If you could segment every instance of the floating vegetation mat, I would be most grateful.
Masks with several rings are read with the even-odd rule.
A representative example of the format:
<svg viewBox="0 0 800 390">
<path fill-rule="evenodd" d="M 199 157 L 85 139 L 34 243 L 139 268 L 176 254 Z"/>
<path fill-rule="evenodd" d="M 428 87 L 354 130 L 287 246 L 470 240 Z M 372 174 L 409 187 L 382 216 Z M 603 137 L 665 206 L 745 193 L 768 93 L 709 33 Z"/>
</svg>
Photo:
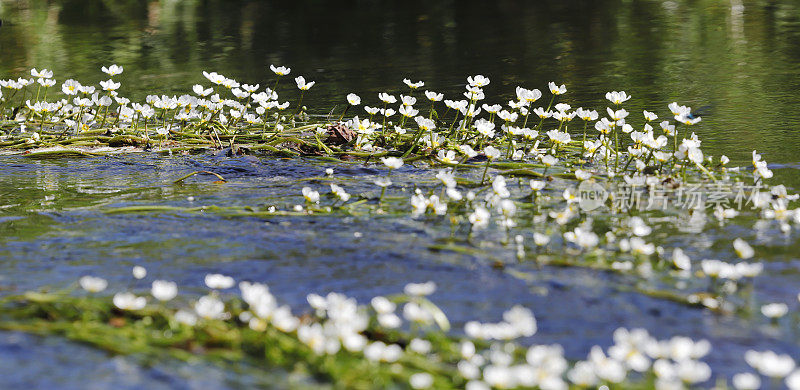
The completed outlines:
<svg viewBox="0 0 800 390">
<path fill-rule="evenodd" d="M 728 157 L 706 155 L 693 129 L 702 119 L 690 108 L 673 102 L 664 110 L 632 115 L 624 107 L 631 96 L 617 90 L 604 95 L 610 104 L 599 112 L 565 103 L 566 86 L 549 83 L 547 98 L 540 90 L 518 87 L 506 104 L 487 104 L 483 88 L 491 82 L 484 76 L 469 77 L 463 95 L 452 101 L 407 79 L 403 94 L 380 93 L 370 108 L 355 94 L 346 95 L 344 107 L 324 115 L 311 114 L 301 101 L 315 84 L 300 76 L 293 80 L 300 92 L 297 102 L 282 101 L 277 92 L 291 69 L 271 66 L 277 77 L 267 86 L 242 84 L 217 73 L 204 73 L 208 85 L 193 85 L 192 93 L 179 96 L 152 95 L 138 103 L 121 96 L 121 84 L 112 79 L 124 71 L 116 65 L 101 69 L 112 78 L 91 87 L 69 79 L 54 93 L 56 83 L 50 70 L 31 70 L 31 78 L 0 80 L 0 152 L 33 158 L 92 157 L 128 152 L 147 152 L 174 155 L 212 152 L 224 156 L 274 156 L 377 167 L 368 184 L 327 169 L 326 175 L 287 181 L 294 194 L 266 204 L 193 206 L 140 204 L 85 206 L 106 213 L 216 214 L 226 218 L 388 218 L 411 217 L 439 232 L 429 250 L 462 253 L 490 260 L 495 268 L 525 278 L 523 265 L 577 267 L 624 275 L 630 283 L 618 288 L 726 315 L 762 315 L 775 324 L 789 319 L 787 302 L 760 302 L 754 295 L 754 281 L 764 269 L 746 235 L 713 243 L 728 259 L 692 259 L 672 238 L 685 238 L 714 225 L 738 224 L 795 242 L 800 213 L 791 207 L 798 197 L 781 184 L 768 184 L 774 173 L 755 150 L 751 167 L 730 166 Z M 165 353 L 183 360 L 195 357 L 273 365 L 336 387 L 493 388 L 643 387 L 674 388 L 712 385 L 758 388 L 762 377 L 800 389 L 800 375 L 791 356 L 750 350 L 743 358 L 754 370 L 730 378 L 716 377 L 701 359 L 711 351 L 710 342 L 680 336 L 659 341 L 643 329 L 618 329 L 611 348 L 594 347 L 586 360 L 568 361 L 559 345 L 529 345 L 538 328 L 532 311 L 519 306 L 507 310 L 500 322 L 468 322 L 463 329 L 451 330 L 446 314 L 427 298 L 435 289 L 435 282 L 409 284 L 402 295 L 375 298 L 366 307 L 341 294 L 308 295 L 309 310 L 297 315 L 279 302 L 266 285 L 242 280 L 238 285 L 228 276 L 212 274 L 204 280 L 211 292 L 201 297 L 179 296 L 176 283 L 156 279 L 149 294 L 111 286 L 113 297 L 103 295 L 109 284 L 98 276 L 84 276 L 79 283 L 84 291 L 32 292 L 2 298 L 0 328 L 61 335 L 121 354 Z M 230 179 L 212 170 L 198 170 L 174 178 L 172 185 L 227 185 Z M 426 174 L 411 184 L 405 177 L 410 166 Z M 146 270 L 137 266 L 133 277 L 146 278 Z"/>
</svg>

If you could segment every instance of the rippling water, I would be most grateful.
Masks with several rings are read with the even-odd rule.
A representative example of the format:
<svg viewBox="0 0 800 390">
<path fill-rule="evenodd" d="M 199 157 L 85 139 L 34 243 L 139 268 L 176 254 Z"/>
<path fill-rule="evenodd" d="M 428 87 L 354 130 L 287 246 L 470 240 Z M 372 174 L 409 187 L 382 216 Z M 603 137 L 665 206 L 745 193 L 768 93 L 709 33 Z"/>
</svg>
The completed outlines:
<svg viewBox="0 0 800 390">
<path fill-rule="evenodd" d="M 117 2 L 101 1 L 0 1 L 0 78 L 22 75 L 31 67 L 54 69 L 56 79 L 103 80 L 99 66 L 114 63 L 124 66 L 122 93 L 140 98 L 151 92 L 186 93 L 191 84 L 203 81 L 201 70 L 215 70 L 245 82 L 270 82 L 269 63 L 284 65 L 318 83 L 304 99 L 314 112 L 326 113 L 353 91 L 375 106 L 378 91 L 400 92 L 402 77 L 425 80 L 426 87 L 452 95 L 461 92 L 466 75 L 481 73 L 493 79 L 486 95 L 511 97 L 516 85 L 542 89 L 552 80 L 568 84 L 568 103 L 600 108 L 605 91 L 622 89 L 635 96 L 628 110 L 663 109 L 671 100 L 697 107 L 708 106 L 702 124 L 696 127 L 707 153 L 730 155 L 735 164 L 748 164 L 750 151 L 757 148 L 774 167 L 777 181 L 799 190 L 800 104 L 800 6 L 791 1 L 650 1 L 456 2 L 285 2 L 278 4 L 248 1 Z M 711 340 L 715 348 L 708 360 L 717 374 L 732 374 L 745 368 L 741 355 L 747 348 L 772 349 L 800 356 L 796 326 L 772 327 L 761 319 L 717 315 L 620 289 L 634 280 L 589 270 L 520 264 L 507 273 L 492 268 L 493 256 L 511 262 L 514 254 L 503 248 L 485 248 L 485 256 L 432 251 L 429 247 L 448 235 L 448 227 L 407 218 L 314 217 L 234 218 L 211 213 L 107 213 L 114 208 L 135 205 L 204 206 L 292 206 L 302 185 L 325 185 L 324 169 L 333 168 L 351 193 L 370 193 L 372 179 L 385 173 L 374 165 L 334 164 L 311 159 L 227 158 L 210 155 L 168 157 L 141 155 L 39 161 L 13 156 L 0 156 L 0 291 L 68 286 L 84 273 L 106 276 L 112 285 L 130 285 L 130 266 L 141 264 L 157 277 L 174 280 L 186 290 L 202 292 L 202 276 L 211 271 L 268 283 L 280 300 L 302 307 L 307 293 L 337 291 L 363 299 L 400 291 L 407 281 L 436 280 L 440 288 L 434 297 L 456 325 L 472 319 L 495 320 L 510 305 L 521 303 L 535 312 L 541 330 L 530 342 L 563 344 L 570 358 L 583 358 L 592 344 L 607 345 L 615 328 L 644 326 L 660 337 L 682 334 Z M 83 387 L 74 377 L 91 378 L 92 387 L 122 382 L 128 387 L 195 387 L 200 383 L 223 387 L 249 386 L 264 379 L 252 372 L 233 378 L 228 371 L 170 363 L 147 369 L 134 360 L 115 358 L 59 339 L 0 332 L 0 386 L 47 387 L 66 379 L 65 387 Z M 766 263 L 765 275 L 755 281 L 759 301 L 796 302 L 799 260 L 796 234 L 785 237 L 767 229 L 755 232 L 730 224 L 692 235 L 664 229 L 656 239 L 666 247 L 682 246 L 692 258 L 731 258 L 733 251 L 714 242 L 746 235 Z M 405 166 L 391 178 L 410 187 L 433 179 L 430 170 Z M 198 177 L 176 186 L 172 180 L 194 170 L 213 170 L 230 181 L 223 186 Z M 294 102 L 296 93 L 286 80 L 284 96 Z M 139 373 L 130 383 L 125 369 Z"/>
</svg>

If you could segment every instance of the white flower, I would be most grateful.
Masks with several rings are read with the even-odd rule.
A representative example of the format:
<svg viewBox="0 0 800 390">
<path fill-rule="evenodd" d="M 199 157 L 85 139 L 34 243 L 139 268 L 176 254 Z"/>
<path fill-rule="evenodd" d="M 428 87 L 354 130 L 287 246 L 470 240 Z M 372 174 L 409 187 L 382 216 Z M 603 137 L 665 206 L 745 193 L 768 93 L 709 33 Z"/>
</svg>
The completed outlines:
<svg viewBox="0 0 800 390">
<path fill-rule="evenodd" d="M 145 268 L 141 266 L 134 266 L 132 270 L 132 273 L 135 279 L 142 279 L 146 276 L 147 272 Z"/>
<path fill-rule="evenodd" d="M 678 105 L 677 101 L 672 103 L 668 104 L 668 108 L 669 108 L 673 115 L 680 115 L 687 114 L 690 112 L 690 108 L 686 106 Z"/>
<path fill-rule="evenodd" d="M 487 120 L 483 119 L 478 119 L 475 123 L 476 130 L 482 135 L 489 138 L 494 137 L 495 133 L 494 130 L 495 124 Z"/>
<path fill-rule="evenodd" d="M 536 232 L 534 232 L 533 235 L 534 243 L 538 246 L 544 246 L 548 244 L 550 240 L 550 236 Z"/>
<path fill-rule="evenodd" d="M 629 113 L 624 109 L 616 110 L 617 111 L 610 109 L 612 108 L 607 108 L 607 112 L 609 116 L 609 118 L 614 120 L 615 121 L 620 121 L 624 119 L 628 116 Z"/>
<path fill-rule="evenodd" d="M 733 375 L 732 382 L 734 388 L 738 390 L 758 390 L 761 386 L 761 382 L 760 377 L 752 373 L 741 373 Z"/>
<path fill-rule="evenodd" d="M 581 181 L 590 179 L 593 175 L 591 173 L 580 169 L 576 169 L 574 173 L 575 173 L 576 178 Z"/>
<path fill-rule="evenodd" d="M 465 390 L 490 390 L 491 388 L 487 383 L 479 380 L 471 380 L 465 385 Z"/>
<path fill-rule="evenodd" d="M 193 313 L 189 311 L 181 309 L 176 312 L 174 316 L 175 320 L 186 325 L 192 326 L 196 325 L 197 320 L 197 316 Z"/>
<path fill-rule="evenodd" d="M 467 80 L 470 86 L 475 87 L 483 87 L 490 84 L 490 79 L 482 75 L 477 75 L 475 76 L 469 76 L 468 75 Z"/>
<path fill-rule="evenodd" d="M 451 188 L 456 186 L 457 184 L 455 177 L 453 173 L 443 169 L 437 173 L 436 178 L 440 180 L 446 187 Z"/>
<path fill-rule="evenodd" d="M 381 296 L 376 296 L 371 300 L 371 304 L 377 313 L 382 314 L 394 312 L 396 308 L 396 304 L 390 301 L 386 298 Z"/>
<path fill-rule="evenodd" d="M 516 87 L 516 95 L 518 99 L 522 102 L 523 101 L 526 103 L 530 103 L 534 102 L 539 99 L 542 95 L 541 91 L 537 89 L 530 90 L 520 87 Z"/>
<path fill-rule="evenodd" d="M 797 370 L 792 373 L 786 377 L 785 382 L 787 386 L 790 390 L 800 390 L 800 370 Z"/>
<path fill-rule="evenodd" d="M 271 322 L 274 327 L 284 332 L 291 332 L 297 329 L 300 323 L 299 319 L 293 316 L 288 306 L 281 306 L 273 311 L 272 316 Z"/>
<path fill-rule="evenodd" d="M 483 378 L 487 384 L 495 388 L 504 389 L 517 387 L 515 372 L 509 367 L 505 365 L 489 365 L 483 369 Z"/>
<path fill-rule="evenodd" d="M 416 296 L 426 296 L 432 294 L 436 289 L 436 285 L 433 281 L 429 281 L 424 283 L 409 283 L 405 286 L 404 291 L 407 295 Z"/>
<path fill-rule="evenodd" d="M 548 167 L 555 165 L 558 161 L 559 160 L 555 157 L 551 155 L 546 155 L 541 158 L 542 163 L 546 165 Z"/>
<path fill-rule="evenodd" d="M 320 197 L 318 192 L 317 191 L 313 191 L 310 187 L 303 187 L 302 189 L 302 193 L 307 202 L 312 203 L 319 203 L 319 201 Z"/>
<path fill-rule="evenodd" d="M 627 95 L 626 92 L 622 91 L 613 91 L 611 92 L 607 92 L 605 96 L 607 100 L 617 105 L 621 104 L 631 98 L 631 96 Z"/>
<path fill-rule="evenodd" d="M 577 361 L 574 366 L 567 374 L 567 378 L 574 384 L 583 388 L 594 386 L 597 382 L 598 378 L 595 374 L 591 363 L 586 361 Z"/>
<path fill-rule="evenodd" d="M 706 363 L 689 359 L 678 361 L 676 366 L 678 377 L 683 381 L 690 384 L 704 382 L 708 380 L 711 376 L 711 369 Z"/>
<path fill-rule="evenodd" d="M 332 193 L 344 202 L 347 202 L 350 198 L 350 194 L 347 193 L 342 187 L 335 184 L 330 184 L 330 186 Z"/>
<path fill-rule="evenodd" d="M 592 121 L 597 119 L 598 115 L 597 111 L 593 110 L 586 110 L 581 107 L 579 107 L 575 112 L 578 117 L 585 121 Z"/>
<path fill-rule="evenodd" d="M 472 158 L 478 155 L 478 153 L 470 146 L 465 144 L 459 146 L 459 151 L 463 154 L 468 158 Z"/>
<path fill-rule="evenodd" d="M 353 93 L 351 93 L 346 96 L 347 100 L 350 105 L 355 106 L 359 105 L 361 102 L 361 98 L 357 95 Z"/>
<path fill-rule="evenodd" d="M 379 178 L 375 180 L 374 183 L 375 184 L 380 187 L 387 187 L 392 185 L 392 181 L 388 178 Z"/>
<path fill-rule="evenodd" d="M 504 199 L 499 202 L 498 206 L 498 210 L 504 217 L 511 218 L 516 212 L 516 205 L 512 200 L 508 199 Z M 502 176 L 497 176 L 500 177 Z"/>
<path fill-rule="evenodd" d="M 31 76 L 35 77 L 48 79 L 53 77 L 53 72 L 49 70 L 45 69 L 40 70 L 42 71 L 37 71 L 37 69 L 33 68 L 30 73 L 31 73 Z"/>
<path fill-rule="evenodd" d="M 391 344 L 387 345 L 379 341 L 371 343 L 364 348 L 364 355 L 367 360 L 374 361 L 379 361 L 391 363 L 397 361 L 402 354 L 402 349 L 396 344 Z"/>
<path fill-rule="evenodd" d="M 635 216 L 628 219 L 628 225 L 630 228 L 632 233 L 637 236 L 642 237 L 649 235 L 653 229 L 646 225 L 644 221 L 641 217 Z"/>
<path fill-rule="evenodd" d="M 403 164 L 403 162 L 402 158 L 392 157 L 382 157 L 381 160 L 385 165 L 391 169 L 396 169 L 400 168 Z"/>
<path fill-rule="evenodd" d="M 405 117 L 409 118 L 413 117 L 419 113 L 419 111 L 410 106 L 406 106 L 404 105 L 400 107 L 398 112 Z M 388 116 L 392 116 L 388 114 L 391 109 L 386 110 Z"/>
<path fill-rule="evenodd" d="M 700 117 L 691 117 L 689 112 L 688 114 L 681 115 L 677 115 L 674 117 L 676 121 L 680 122 L 687 125 L 693 125 L 698 123 L 703 119 Z"/>
<path fill-rule="evenodd" d="M 533 112 L 542 119 L 551 117 L 553 113 L 550 111 L 545 111 L 545 109 L 541 107 L 538 107 L 533 110 Z"/>
<path fill-rule="evenodd" d="M 421 87 L 424 86 L 424 82 L 423 81 L 419 81 L 415 83 L 413 82 L 410 81 L 412 80 L 405 78 L 407 79 L 403 79 L 403 82 L 412 89 L 416 89 Z"/>
<path fill-rule="evenodd" d="M 411 340 L 408 346 L 409 349 L 417 353 L 422 354 L 426 354 L 431 351 L 432 345 L 430 341 L 417 338 Z"/>
<path fill-rule="evenodd" d="M 691 270 L 691 261 L 689 257 L 685 254 L 681 248 L 677 248 L 673 251 L 672 260 L 675 267 L 681 270 L 687 271 Z"/>
<path fill-rule="evenodd" d="M 427 91 L 426 89 L 425 94 L 425 96 L 431 101 L 435 102 L 440 101 L 444 98 L 442 93 L 438 93 L 431 91 Z"/>
<path fill-rule="evenodd" d="M 575 244 L 585 249 L 590 249 L 594 247 L 598 244 L 599 240 L 598 236 L 590 230 L 586 230 L 580 227 L 576 227 L 573 231 L 564 232 L 563 236 L 566 240 Z"/>
<path fill-rule="evenodd" d="M 740 238 L 736 238 L 733 242 L 733 246 L 736 252 L 740 258 L 744 259 L 748 259 L 753 257 L 754 253 L 753 249 L 747 242 Z"/>
<path fill-rule="evenodd" d="M 255 92 L 259 89 L 260 85 L 258 84 L 252 85 L 246 84 L 242 84 L 241 86 L 243 90 L 244 90 L 251 94 Z"/>
<path fill-rule="evenodd" d="M 207 319 L 220 319 L 224 317 L 224 303 L 217 298 L 212 296 L 203 296 L 196 302 L 194 306 L 195 310 L 200 317 Z"/>
<path fill-rule="evenodd" d="M 548 86 L 552 94 L 556 95 L 560 95 L 566 93 L 567 91 L 566 87 L 562 84 L 563 85 L 557 86 L 554 82 L 550 82 L 549 81 Z"/>
<path fill-rule="evenodd" d="M 424 131 L 430 131 L 436 128 L 435 123 L 433 120 L 427 118 L 421 117 L 416 117 L 415 120 L 419 127 Z"/>
<path fill-rule="evenodd" d="M 233 79 L 225 78 L 222 82 L 221 84 L 225 87 L 229 89 L 235 89 L 239 87 L 240 85 L 237 81 Z"/>
<path fill-rule="evenodd" d="M 472 225 L 472 230 L 481 230 L 487 227 L 489 222 L 490 216 L 489 211 L 485 208 L 481 207 L 477 207 L 475 211 L 469 216 L 469 220 Z"/>
<path fill-rule="evenodd" d="M 763 375 L 773 378 L 781 378 L 789 375 L 795 367 L 795 362 L 789 355 L 783 354 L 779 355 L 772 351 L 759 352 L 752 350 L 748 350 L 745 354 L 745 361 Z"/>
<path fill-rule="evenodd" d="M 327 300 L 323 297 L 317 294 L 312 293 L 307 295 L 307 301 L 311 307 L 317 310 L 327 310 Z"/>
<path fill-rule="evenodd" d="M 305 91 L 311 88 L 315 83 L 314 81 L 306 82 L 305 78 L 303 76 L 299 76 L 294 79 L 299 89 Z"/>
<path fill-rule="evenodd" d="M 498 117 L 508 122 L 515 122 L 518 118 L 518 114 L 515 112 L 509 112 L 505 110 L 503 110 L 498 113 Z"/>
<path fill-rule="evenodd" d="M 470 359 L 474 357 L 476 352 L 476 348 L 474 344 L 470 341 L 466 340 L 467 341 L 462 341 L 459 348 L 460 353 L 463 359 Z"/>
<path fill-rule="evenodd" d="M 782 317 L 787 314 L 788 310 L 788 306 L 783 303 L 772 303 L 761 306 L 761 311 L 763 315 L 767 317 L 772 319 L 776 319 Z"/>
<path fill-rule="evenodd" d="M 492 146 L 487 146 L 484 150 L 484 154 L 488 159 L 493 160 L 501 156 L 501 151 L 496 148 Z"/>
<path fill-rule="evenodd" d="M 564 103 L 559 103 L 554 106 L 554 107 L 558 112 L 562 112 L 562 113 L 570 109 L 572 107 L 568 104 Z"/>
<path fill-rule="evenodd" d="M 273 65 L 270 65 L 270 69 L 277 75 L 282 76 L 287 75 L 291 72 L 291 68 L 284 67 L 284 66 L 277 67 Z"/>
<path fill-rule="evenodd" d="M 153 296 L 157 299 L 161 301 L 168 301 L 172 299 L 177 295 L 178 291 L 177 284 L 174 282 L 161 280 L 157 280 L 152 283 L 152 287 L 151 292 Z"/>
<path fill-rule="evenodd" d="M 503 319 L 509 324 L 510 324 L 516 334 L 525 337 L 529 337 L 535 334 L 537 330 L 537 325 L 536 320 L 531 310 L 518 305 L 516 305 L 503 314 Z"/>
<path fill-rule="evenodd" d="M 110 76 L 114 76 L 123 73 L 123 67 L 115 64 L 110 65 L 112 66 L 107 67 L 103 66 L 102 68 L 101 66 L 101 71 L 109 75 Z"/>
<path fill-rule="evenodd" d="M 205 277 L 205 283 L 209 288 L 214 289 L 227 289 L 233 287 L 236 281 L 231 277 L 220 274 L 207 274 Z"/>
<path fill-rule="evenodd" d="M 662 129 L 667 135 L 671 136 L 675 134 L 675 125 L 673 125 L 669 124 L 669 121 L 663 121 L 659 123 Z"/>
<path fill-rule="evenodd" d="M 146 303 L 146 299 L 143 297 L 138 297 L 131 293 L 126 292 L 124 293 L 118 293 L 114 295 L 113 300 L 114 305 L 120 309 L 125 310 L 139 310 L 145 307 Z"/>
<path fill-rule="evenodd" d="M 397 100 L 395 96 L 387 94 L 382 92 L 378 94 L 379 99 L 383 102 L 387 104 L 392 104 L 396 102 Z"/>
<path fill-rule="evenodd" d="M 600 378 L 613 383 L 619 383 L 623 381 L 627 375 L 626 368 L 619 361 L 607 357 L 599 346 L 593 346 L 589 355 L 589 360 L 594 367 L 594 371 Z"/>
<path fill-rule="evenodd" d="M 535 180 L 531 180 L 530 182 L 530 186 L 533 191 L 540 191 L 545 187 L 546 183 L 545 181 Z"/>
<path fill-rule="evenodd" d="M 118 89 L 121 85 L 121 83 L 115 82 L 110 79 L 106 81 L 100 81 L 100 84 L 104 91 L 114 91 Z"/>
<path fill-rule="evenodd" d="M 433 384 L 433 379 L 432 375 L 422 372 L 424 373 L 418 373 L 414 374 L 409 377 L 409 382 L 410 386 L 414 389 L 425 389 L 430 388 Z"/>
<path fill-rule="evenodd" d="M 738 263 L 734 266 L 736 273 L 743 277 L 754 277 L 760 274 L 763 270 L 763 264 L 759 263 L 750 263 L 742 262 Z"/>
<path fill-rule="evenodd" d="M 106 280 L 98 277 L 88 276 L 84 276 L 79 279 L 79 283 L 82 288 L 87 291 L 92 293 L 96 293 L 102 291 L 106 288 L 108 284 Z"/>
<path fill-rule="evenodd" d="M 378 322 L 382 327 L 390 329 L 394 329 L 400 327 L 403 321 L 394 313 L 385 313 L 383 314 L 379 314 L 377 317 Z"/>
<path fill-rule="evenodd" d="M 704 156 L 700 148 L 692 147 L 694 148 L 689 148 L 687 151 L 687 158 L 691 161 L 698 165 L 702 164 Z"/>
</svg>

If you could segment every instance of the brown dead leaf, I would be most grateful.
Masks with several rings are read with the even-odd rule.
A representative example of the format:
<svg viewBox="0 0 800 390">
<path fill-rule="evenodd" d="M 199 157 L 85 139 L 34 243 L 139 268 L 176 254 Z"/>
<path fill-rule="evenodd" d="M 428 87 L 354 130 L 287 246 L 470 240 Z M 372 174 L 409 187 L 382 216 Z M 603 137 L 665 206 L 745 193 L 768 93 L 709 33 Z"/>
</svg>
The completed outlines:
<svg viewBox="0 0 800 390">
<path fill-rule="evenodd" d="M 126 325 L 126 319 L 121 317 L 113 317 L 109 320 L 108 324 L 114 327 L 120 328 Z"/>
<path fill-rule="evenodd" d="M 347 144 L 351 142 L 356 138 L 356 134 L 353 130 L 349 129 L 346 125 L 340 122 L 340 123 L 328 125 L 327 127 L 328 137 L 325 141 L 326 144 L 331 145 L 342 145 Z"/>
</svg>

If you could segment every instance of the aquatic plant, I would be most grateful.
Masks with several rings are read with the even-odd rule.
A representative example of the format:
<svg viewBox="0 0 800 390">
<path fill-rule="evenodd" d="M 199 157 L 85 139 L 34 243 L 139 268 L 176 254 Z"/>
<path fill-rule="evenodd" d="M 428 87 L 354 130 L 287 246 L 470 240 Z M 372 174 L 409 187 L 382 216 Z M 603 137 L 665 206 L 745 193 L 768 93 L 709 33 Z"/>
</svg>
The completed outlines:
<svg viewBox="0 0 800 390">
<path fill-rule="evenodd" d="M 335 293 L 324 296 L 308 294 L 309 310 L 297 317 L 274 296 L 267 285 L 243 281 L 238 284 L 239 295 L 222 294 L 218 289 L 231 288 L 230 278 L 223 275 L 207 275 L 209 293 L 195 300 L 185 296 L 176 298 L 177 288 L 173 282 L 158 280 L 153 281 L 152 298 L 126 291 L 117 292 L 111 301 L 84 283 L 89 280 L 97 282 L 100 278 L 84 277 L 80 283 L 89 295 L 67 290 L 52 293 L 32 292 L 3 299 L 0 328 L 44 334 L 59 334 L 115 353 L 149 355 L 165 354 L 182 360 L 199 355 L 213 361 L 243 361 L 255 364 L 270 364 L 346 388 L 371 388 L 377 386 L 403 385 L 414 388 L 502 388 L 535 387 L 543 388 L 592 387 L 602 384 L 644 387 L 700 383 L 709 379 L 712 371 L 700 360 L 710 349 L 710 343 L 680 337 L 659 341 L 642 329 L 618 329 L 614 334 L 614 344 L 605 350 L 595 346 L 585 361 L 569 362 L 558 345 L 532 345 L 526 348 L 513 341 L 520 338 L 533 338 L 537 330 L 536 318 L 528 309 L 517 305 L 505 312 L 501 321 L 495 323 L 467 322 L 460 338 L 445 333 L 450 324 L 443 312 L 427 298 L 437 288 L 433 282 L 407 284 L 404 295 L 372 298 L 370 305 L 359 306 L 354 299 Z M 747 357 L 759 368 L 763 358 Z"/>
<path fill-rule="evenodd" d="M 669 120 L 659 121 L 658 109 L 633 116 L 623 107 L 632 97 L 623 91 L 608 92 L 606 109 L 573 108 L 566 100 L 567 86 L 550 82 L 548 104 L 534 107 L 544 94 L 540 90 L 518 87 L 506 105 L 484 103 L 490 78 L 480 75 L 468 77 L 462 97 L 451 100 L 432 90 L 415 97 L 424 82 L 405 79 L 405 92 L 380 92 L 374 108 L 354 92 L 342 99 L 345 108 L 325 116 L 312 114 L 300 104 L 313 84 L 300 75 L 294 80 L 301 93 L 294 111 L 278 94 L 279 80 L 292 69 L 272 66 L 276 77 L 270 88 L 241 83 L 214 72 L 203 74 L 211 86 L 198 84 L 182 96 L 151 95 L 139 103 L 121 96 L 122 85 L 110 78 L 97 87 L 66 80 L 56 100 L 47 90 L 56 84 L 50 71 L 33 69 L 30 78 L 0 80 L 1 150 L 35 158 L 98 155 L 147 150 L 171 155 L 224 148 L 231 157 L 247 154 L 301 156 L 344 164 L 375 164 L 383 173 L 371 179 L 381 194 L 353 193 L 347 182 L 331 173 L 286 184 L 296 186 L 296 195 L 273 204 L 242 207 L 199 206 L 195 207 L 149 206 L 103 207 L 104 212 L 216 213 L 230 217 L 321 216 L 407 216 L 449 230 L 430 250 L 477 254 L 494 260 L 494 267 L 513 273 L 513 264 L 490 252 L 509 251 L 518 262 L 587 268 L 626 275 L 634 282 L 621 288 L 721 313 L 762 314 L 768 322 L 779 323 L 788 311 L 787 303 L 755 301 L 752 281 L 764 270 L 753 249 L 743 237 L 722 243 L 739 260 L 695 259 L 679 247 L 665 248 L 657 243 L 653 233 L 681 228 L 701 230 L 711 218 L 722 225 L 754 215 L 760 228 L 789 234 L 800 221 L 800 213 L 791 207 L 798 197 L 781 185 L 766 184 L 773 174 L 763 157 L 753 150 L 752 169 L 732 166 L 727 156 L 706 156 L 692 127 L 702 123 L 689 107 L 673 103 L 667 106 Z M 153 306 L 137 291 L 117 291 L 110 301 L 106 297 L 34 293 L 8 298 L 1 328 L 58 333 L 122 353 L 137 353 L 163 345 L 178 355 L 216 349 L 227 358 L 265 359 L 272 364 L 295 367 L 347 387 L 369 386 L 366 378 L 416 387 L 587 387 L 616 384 L 671 387 L 707 382 L 713 373 L 699 359 L 708 352 L 709 344 L 680 337 L 660 343 L 643 330 L 618 330 L 612 349 L 594 348 L 586 361 L 567 362 L 558 346 L 523 347 L 510 341 L 535 335 L 536 323 L 528 309 L 512 307 L 500 323 L 467 322 L 462 337 L 446 332 L 450 321 L 427 299 L 433 284 L 409 285 L 404 296 L 373 299 L 371 310 L 342 295 L 308 296 L 313 312 L 299 318 L 278 303 L 265 284 L 239 283 L 241 297 L 233 298 L 222 292 L 235 286 L 233 278 L 210 274 L 204 282 L 213 291 L 178 308 L 177 284 L 154 280 L 151 293 L 160 302 Z M 791 374 L 795 362 L 770 352 L 753 352 L 743 358 L 759 373 L 797 387 L 800 374 Z M 429 179 L 401 189 L 390 178 L 412 168 L 429 168 Z M 106 282 L 87 275 L 79 283 L 89 293 L 106 291 Z M 752 386 L 758 378 L 750 372 L 733 378 L 736 387 Z M 212 171 L 197 171 L 174 180 L 177 186 L 199 173 L 212 174 L 223 184 L 226 178 Z M 124 70 L 113 65 L 102 70 L 112 78 Z M 108 343 L 121 335 L 143 343 Z M 363 106 L 366 115 L 346 116 Z M 404 323 L 394 310 L 402 303 Z M 147 274 L 134 270 L 138 280 Z"/>
</svg>

